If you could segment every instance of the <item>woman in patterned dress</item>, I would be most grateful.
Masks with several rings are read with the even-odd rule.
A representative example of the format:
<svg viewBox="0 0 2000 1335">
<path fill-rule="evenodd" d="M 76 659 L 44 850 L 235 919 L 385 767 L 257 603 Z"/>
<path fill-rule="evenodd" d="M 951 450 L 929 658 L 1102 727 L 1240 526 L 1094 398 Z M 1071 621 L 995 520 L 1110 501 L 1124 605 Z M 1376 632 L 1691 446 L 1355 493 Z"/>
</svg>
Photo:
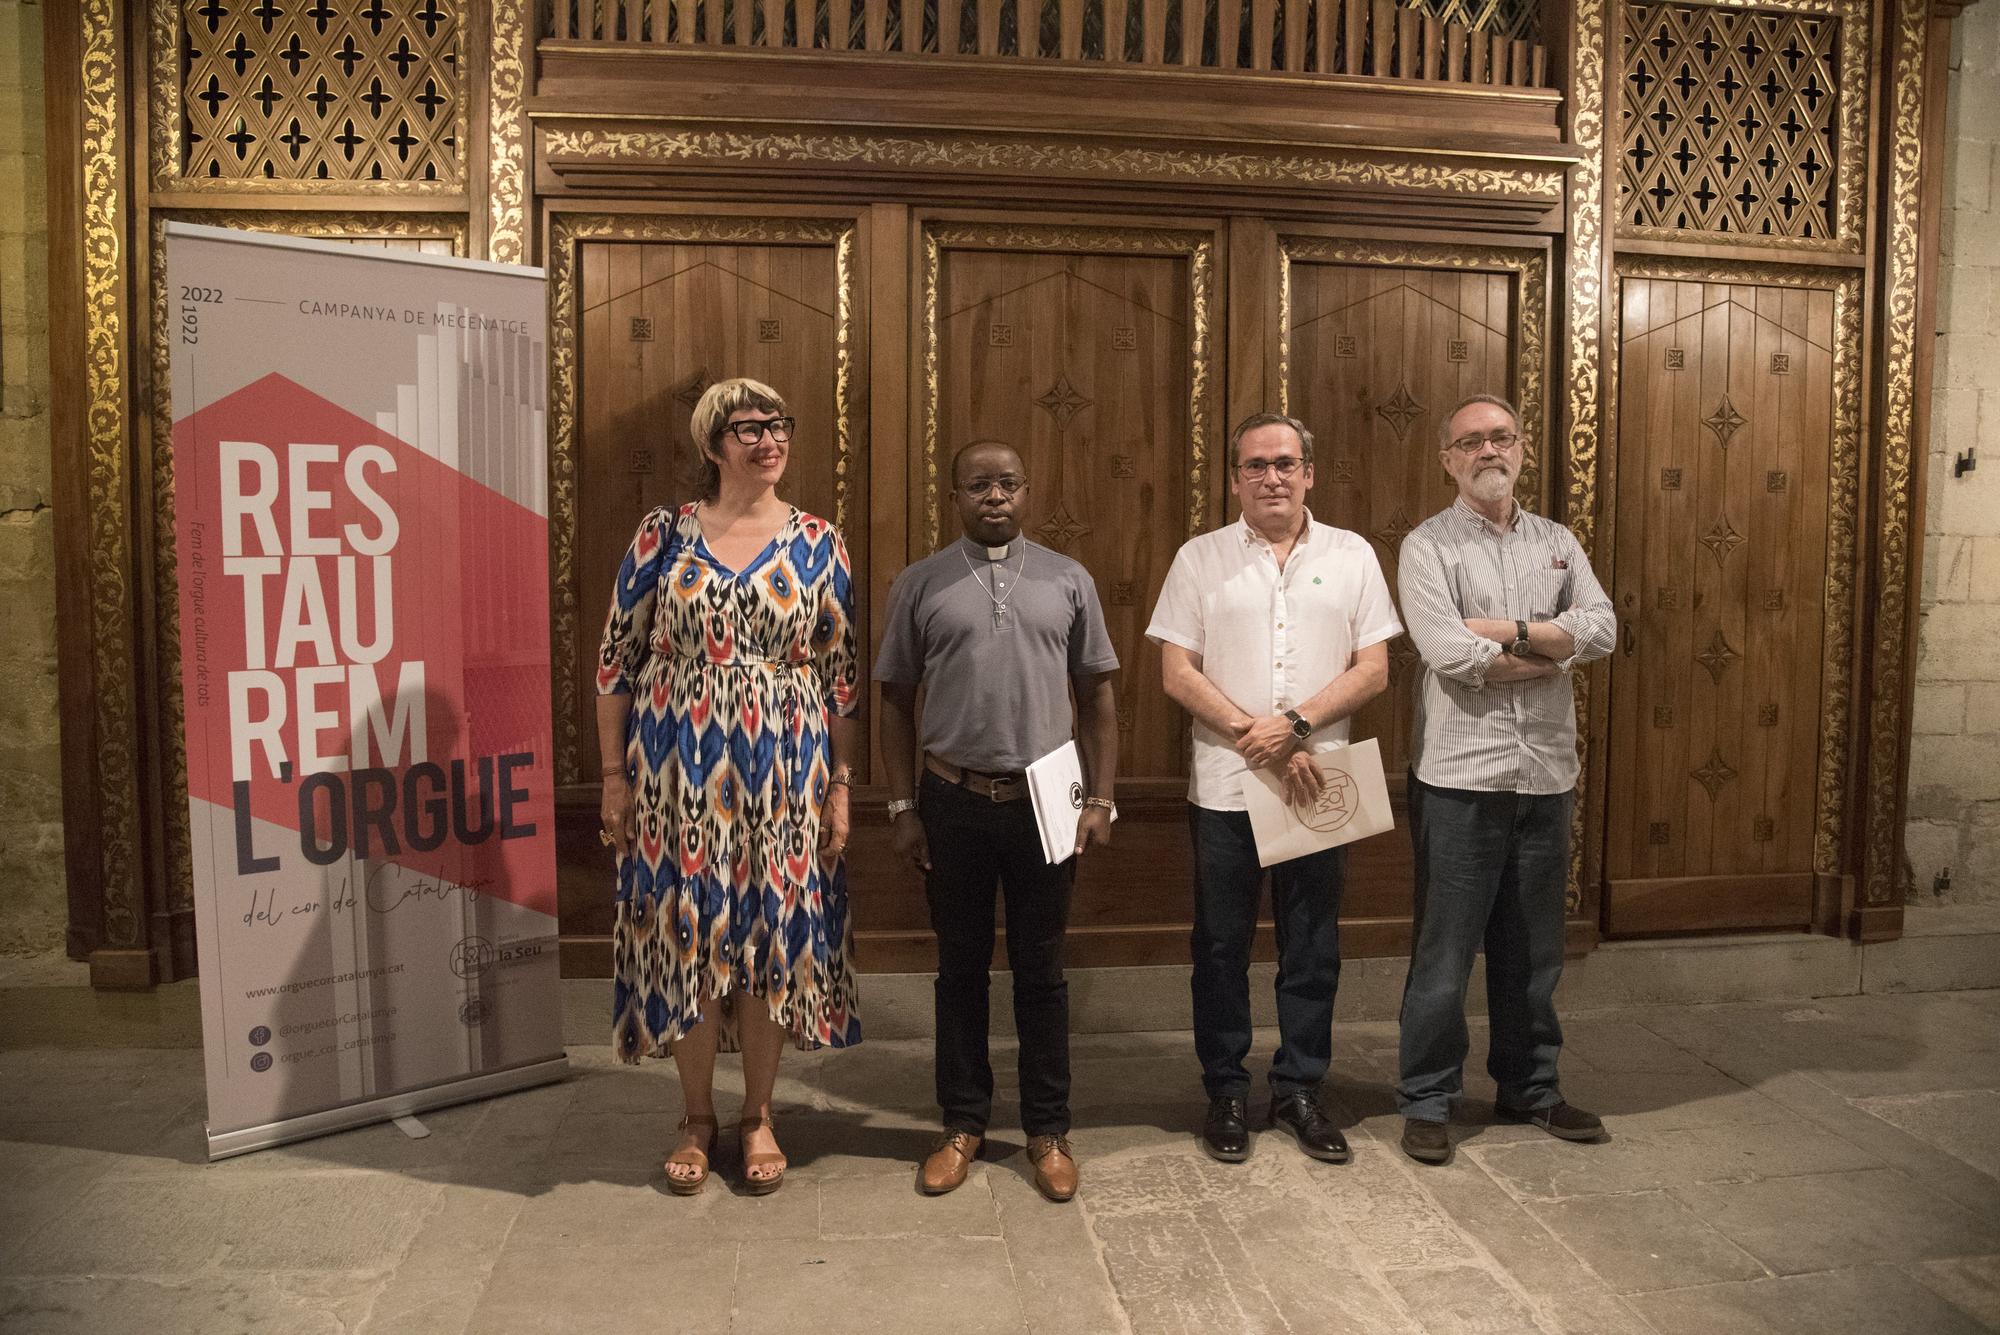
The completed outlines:
<svg viewBox="0 0 2000 1335">
<path fill-rule="evenodd" d="M 849 758 L 857 752 L 859 694 L 848 553 L 833 526 L 786 503 L 774 493 L 788 460 L 793 421 L 774 389 L 738 378 L 708 388 L 692 413 L 691 432 L 704 449 L 705 484 L 700 502 L 654 510 L 642 522 L 619 572 L 597 671 L 599 741 L 603 757 L 602 839 L 618 856 L 613 1045 L 623 1062 L 672 1051 L 680 1073 L 686 1110 L 666 1173 L 675 1194 L 692 1194 L 704 1185 L 717 1129 L 712 1078 L 717 1050 L 740 1044 L 746 1080 L 741 1133 L 747 1187 L 756 1194 L 776 1189 L 786 1166 L 773 1135 L 769 1105 L 785 1038 L 806 1049 L 860 1041 L 855 981 L 847 966 L 849 927 L 843 850 L 849 833 Z"/>
</svg>

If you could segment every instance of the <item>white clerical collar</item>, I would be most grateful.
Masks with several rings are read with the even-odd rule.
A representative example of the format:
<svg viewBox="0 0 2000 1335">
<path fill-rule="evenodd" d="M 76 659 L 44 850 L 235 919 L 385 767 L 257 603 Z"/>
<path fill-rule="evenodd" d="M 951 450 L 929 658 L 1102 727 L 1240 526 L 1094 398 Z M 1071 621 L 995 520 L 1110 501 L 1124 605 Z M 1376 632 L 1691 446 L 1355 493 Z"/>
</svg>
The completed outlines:
<svg viewBox="0 0 2000 1335">
<path fill-rule="evenodd" d="M 960 540 L 968 556 L 981 558 L 993 563 L 998 563 L 1009 559 L 1019 554 L 1025 542 L 1024 538 L 1018 536 L 1009 543 L 996 546 L 989 546 L 979 542 L 967 535 Z"/>
</svg>

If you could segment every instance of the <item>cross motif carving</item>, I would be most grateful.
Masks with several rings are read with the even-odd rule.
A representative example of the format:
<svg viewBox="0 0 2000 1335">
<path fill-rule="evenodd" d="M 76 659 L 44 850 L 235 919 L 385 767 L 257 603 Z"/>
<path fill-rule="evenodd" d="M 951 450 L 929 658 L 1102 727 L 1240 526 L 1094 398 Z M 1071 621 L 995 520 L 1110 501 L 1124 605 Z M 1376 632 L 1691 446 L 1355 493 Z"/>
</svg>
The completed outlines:
<svg viewBox="0 0 2000 1335">
<path fill-rule="evenodd" d="M 1741 655 L 1729 645 L 1722 631 L 1718 627 L 1708 647 L 1696 659 L 1707 669 L 1713 681 L 1718 683 L 1724 673 Z"/>
<path fill-rule="evenodd" d="M 1397 389 L 1389 399 L 1377 407 L 1377 414 L 1390 424 L 1399 441 L 1406 440 L 1409 424 L 1427 410 L 1410 395 L 1406 384 L 1400 382 Z"/>
<path fill-rule="evenodd" d="M 1394 512 L 1387 526 L 1376 533 L 1375 538 L 1393 556 L 1399 552 L 1401 543 L 1414 526 L 1400 506 Z"/>
<path fill-rule="evenodd" d="M 1080 394 L 1064 374 L 1059 374 L 1056 383 L 1036 402 L 1050 413 L 1055 420 L 1058 430 L 1064 430 L 1078 412 L 1095 401 Z"/>
<path fill-rule="evenodd" d="M 1066 504 L 1058 500 L 1056 508 L 1047 521 L 1035 531 L 1049 547 L 1066 553 L 1076 540 L 1092 531 L 1090 526 L 1081 523 L 1067 511 Z"/>
<path fill-rule="evenodd" d="M 1726 393 L 1713 413 L 1702 422 L 1715 434 L 1718 445 L 1726 449 L 1730 439 L 1747 421 L 1736 410 Z"/>
<path fill-rule="evenodd" d="M 1691 772 L 1691 776 L 1705 788 L 1712 802 L 1717 801 L 1721 788 L 1736 777 L 1738 773 L 1727 763 L 1718 746 L 1714 748 L 1710 757 L 1701 767 Z"/>
<path fill-rule="evenodd" d="M 1712 551 L 1720 567 L 1725 565 L 1730 554 L 1746 540 L 1733 529 L 1726 516 L 1722 514 L 1708 533 L 1699 540 Z"/>
<path fill-rule="evenodd" d="M 691 410 L 713 382 L 705 368 L 697 370 L 673 389 L 675 401 Z"/>
</svg>

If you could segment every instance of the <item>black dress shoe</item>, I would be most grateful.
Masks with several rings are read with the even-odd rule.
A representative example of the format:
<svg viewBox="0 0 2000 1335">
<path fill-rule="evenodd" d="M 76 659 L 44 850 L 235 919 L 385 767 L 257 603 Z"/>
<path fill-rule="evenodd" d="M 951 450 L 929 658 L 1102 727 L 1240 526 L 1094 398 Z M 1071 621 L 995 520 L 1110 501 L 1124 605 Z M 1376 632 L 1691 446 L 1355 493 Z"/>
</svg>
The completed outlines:
<svg viewBox="0 0 2000 1335">
<path fill-rule="evenodd" d="M 1239 1096 L 1219 1096 L 1211 1098 L 1201 1135 L 1202 1146 L 1210 1157 L 1223 1162 L 1236 1163 L 1245 1161 L 1249 1156 L 1249 1143 L 1247 1123 L 1247 1099 Z"/>
<path fill-rule="evenodd" d="M 1274 1098 L 1270 1112 L 1271 1125 L 1290 1130 L 1307 1156 L 1325 1162 L 1346 1163 L 1352 1155 L 1341 1130 L 1326 1118 L 1314 1095 L 1307 1091 L 1299 1090 Z"/>
<path fill-rule="evenodd" d="M 1450 1158 L 1450 1142 L 1446 1126 L 1443 1122 L 1411 1118 L 1405 1120 L 1400 1146 L 1408 1156 L 1423 1163 L 1442 1164 Z"/>
<path fill-rule="evenodd" d="M 1496 1111 L 1505 1120 L 1535 1125 L 1555 1137 L 1570 1141 L 1593 1141 L 1601 1138 L 1605 1132 L 1604 1125 L 1598 1116 L 1561 1101 L 1554 1105 L 1530 1110 L 1513 1109 L 1496 1105 Z"/>
</svg>

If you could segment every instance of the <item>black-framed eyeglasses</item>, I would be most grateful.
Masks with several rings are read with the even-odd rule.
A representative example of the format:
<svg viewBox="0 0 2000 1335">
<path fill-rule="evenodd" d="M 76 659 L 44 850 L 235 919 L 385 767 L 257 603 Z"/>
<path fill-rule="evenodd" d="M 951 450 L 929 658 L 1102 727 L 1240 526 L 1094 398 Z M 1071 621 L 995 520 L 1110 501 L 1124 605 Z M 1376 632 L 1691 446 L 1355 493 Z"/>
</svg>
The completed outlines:
<svg viewBox="0 0 2000 1335">
<path fill-rule="evenodd" d="M 1278 458 L 1243 461 L 1237 465 L 1237 471 L 1245 480 L 1254 480 L 1264 477 L 1267 473 L 1274 474 L 1281 480 L 1289 480 L 1306 464 L 1302 457 L 1287 456 Z"/>
<path fill-rule="evenodd" d="M 1489 443 L 1503 451 L 1513 448 L 1521 439 L 1517 432 L 1504 429 L 1486 433 L 1475 433 L 1452 440 L 1449 447 L 1462 454 L 1474 454 Z"/>
<path fill-rule="evenodd" d="M 982 477 L 970 479 L 957 484 L 957 489 L 962 493 L 975 499 L 982 498 L 996 489 L 1004 496 L 1011 498 L 1020 492 L 1027 484 L 1027 479 L 1009 474 L 991 478 Z"/>
<path fill-rule="evenodd" d="M 754 446 L 761 443 L 767 433 L 777 443 L 787 443 L 792 437 L 796 419 L 790 415 L 765 419 L 750 419 L 731 421 L 725 424 L 727 431 L 740 443 L 746 446 Z"/>
</svg>

